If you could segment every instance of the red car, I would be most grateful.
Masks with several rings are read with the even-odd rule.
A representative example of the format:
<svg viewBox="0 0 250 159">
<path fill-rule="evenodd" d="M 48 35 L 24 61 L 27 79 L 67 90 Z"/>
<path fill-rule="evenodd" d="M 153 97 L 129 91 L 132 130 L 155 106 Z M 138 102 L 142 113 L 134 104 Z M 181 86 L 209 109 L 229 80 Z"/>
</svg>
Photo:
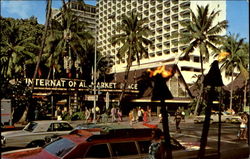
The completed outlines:
<svg viewBox="0 0 250 159">
<path fill-rule="evenodd" d="M 41 148 L 26 149 L 20 150 L 13 152 L 7 152 L 2 155 L 2 159 L 16 159 L 20 158 L 25 159 L 56 159 L 60 158 L 67 159 L 81 158 L 96 159 L 100 158 L 111 159 L 142 159 L 148 157 L 148 149 L 151 142 L 151 135 L 152 129 L 115 129 L 110 131 L 107 133 L 101 133 L 98 135 L 94 135 L 90 132 L 85 130 L 74 130 L 71 134 L 63 136 L 59 138 L 53 142 Z M 173 157 L 176 159 L 185 157 L 192 158 L 196 158 L 197 154 L 197 150 L 191 150 L 187 149 L 176 140 L 172 138 L 171 141 L 173 152 Z M 217 154 L 215 150 L 209 148 L 206 152 L 206 156 L 212 158 L 216 157 Z"/>
</svg>

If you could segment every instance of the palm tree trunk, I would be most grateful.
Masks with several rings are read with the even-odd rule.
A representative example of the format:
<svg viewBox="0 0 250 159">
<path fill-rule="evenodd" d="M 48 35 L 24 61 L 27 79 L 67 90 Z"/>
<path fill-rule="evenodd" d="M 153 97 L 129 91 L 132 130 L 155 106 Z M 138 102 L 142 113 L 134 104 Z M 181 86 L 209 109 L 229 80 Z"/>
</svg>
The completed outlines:
<svg viewBox="0 0 250 159">
<path fill-rule="evenodd" d="M 230 94 L 230 107 L 229 105 L 230 111 L 232 109 L 232 105 L 233 95 L 233 72 L 232 70 L 231 81 Z"/>
<path fill-rule="evenodd" d="M 202 103 L 202 99 L 204 87 L 203 81 L 204 79 L 204 74 L 203 61 L 203 57 L 201 53 L 200 51 L 201 68 L 201 74 L 202 72 L 201 77 L 200 83 L 201 81 L 201 86 L 199 92 L 198 98 L 195 109 L 194 114 L 195 115 L 197 115 L 197 113 L 200 103 Z"/>
<path fill-rule="evenodd" d="M 244 89 L 244 93 L 243 106 L 243 111 L 247 110 L 246 109 L 247 101 L 247 80 L 245 80 Z"/>
<path fill-rule="evenodd" d="M 209 131 L 210 124 L 211 112 L 211 108 L 213 99 L 215 94 L 215 90 L 214 86 L 212 86 L 209 91 L 208 94 L 207 101 L 207 105 L 205 111 L 205 120 L 203 125 L 202 134 L 200 141 L 200 149 L 198 155 L 198 159 L 203 159 L 205 154 L 205 148 L 207 144 L 207 138 Z"/>
<path fill-rule="evenodd" d="M 49 20 L 51 13 L 51 0 L 47 0 L 46 16 L 45 29 L 45 33 L 43 35 L 42 46 L 37 59 L 38 59 L 35 70 L 34 75 L 32 81 L 31 91 L 33 91 L 34 87 L 34 82 L 37 75 L 38 70 L 40 62 L 44 47 L 45 47 L 45 42 L 47 37 L 47 33 Z M 28 112 L 29 110 L 29 105 L 31 103 L 27 102 L 30 103 L 27 105 L 21 118 L 19 121 L 19 123 L 22 123 L 26 121 Z"/>
<path fill-rule="evenodd" d="M 124 78 L 124 82 L 121 95 L 120 95 L 119 99 L 120 105 L 119 106 L 123 105 L 122 104 L 123 97 L 124 95 L 128 80 L 130 68 L 132 64 L 131 57 L 131 50 L 130 48 L 127 62 L 127 65 Z"/>
</svg>

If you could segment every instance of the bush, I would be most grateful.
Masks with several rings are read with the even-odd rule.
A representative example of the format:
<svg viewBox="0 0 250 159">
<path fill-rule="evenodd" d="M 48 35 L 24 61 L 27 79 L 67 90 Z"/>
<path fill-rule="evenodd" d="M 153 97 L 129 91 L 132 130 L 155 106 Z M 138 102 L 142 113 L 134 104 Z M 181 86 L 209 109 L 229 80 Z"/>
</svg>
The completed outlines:
<svg viewBox="0 0 250 159">
<path fill-rule="evenodd" d="M 83 112 L 75 112 L 73 115 L 72 113 L 71 120 L 84 120 L 85 118 L 85 116 Z"/>
</svg>

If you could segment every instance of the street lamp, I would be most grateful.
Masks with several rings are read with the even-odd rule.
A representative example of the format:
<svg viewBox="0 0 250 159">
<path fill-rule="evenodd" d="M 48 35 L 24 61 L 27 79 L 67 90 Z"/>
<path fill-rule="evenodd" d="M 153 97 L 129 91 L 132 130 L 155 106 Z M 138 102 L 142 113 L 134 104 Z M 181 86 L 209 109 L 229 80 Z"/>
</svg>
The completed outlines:
<svg viewBox="0 0 250 159">
<path fill-rule="evenodd" d="M 96 64 L 97 64 L 96 60 L 97 56 L 97 50 L 96 49 L 97 45 L 96 47 L 97 41 L 97 35 L 96 24 L 95 26 L 95 38 L 94 36 L 95 42 L 94 57 L 94 83 L 93 81 L 94 85 L 94 104 L 93 102 L 94 106 L 94 110 L 93 121 L 94 124 L 96 121 Z"/>
</svg>

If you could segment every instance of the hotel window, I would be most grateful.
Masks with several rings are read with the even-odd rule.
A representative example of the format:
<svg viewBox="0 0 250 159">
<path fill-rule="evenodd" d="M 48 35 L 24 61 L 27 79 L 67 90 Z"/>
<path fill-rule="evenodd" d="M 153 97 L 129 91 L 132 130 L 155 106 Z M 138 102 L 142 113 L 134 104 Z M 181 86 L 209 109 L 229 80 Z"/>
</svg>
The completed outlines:
<svg viewBox="0 0 250 159">
<path fill-rule="evenodd" d="M 194 58 L 194 62 L 199 62 L 200 60 L 198 59 L 200 58 L 195 56 Z"/>
</svg>

